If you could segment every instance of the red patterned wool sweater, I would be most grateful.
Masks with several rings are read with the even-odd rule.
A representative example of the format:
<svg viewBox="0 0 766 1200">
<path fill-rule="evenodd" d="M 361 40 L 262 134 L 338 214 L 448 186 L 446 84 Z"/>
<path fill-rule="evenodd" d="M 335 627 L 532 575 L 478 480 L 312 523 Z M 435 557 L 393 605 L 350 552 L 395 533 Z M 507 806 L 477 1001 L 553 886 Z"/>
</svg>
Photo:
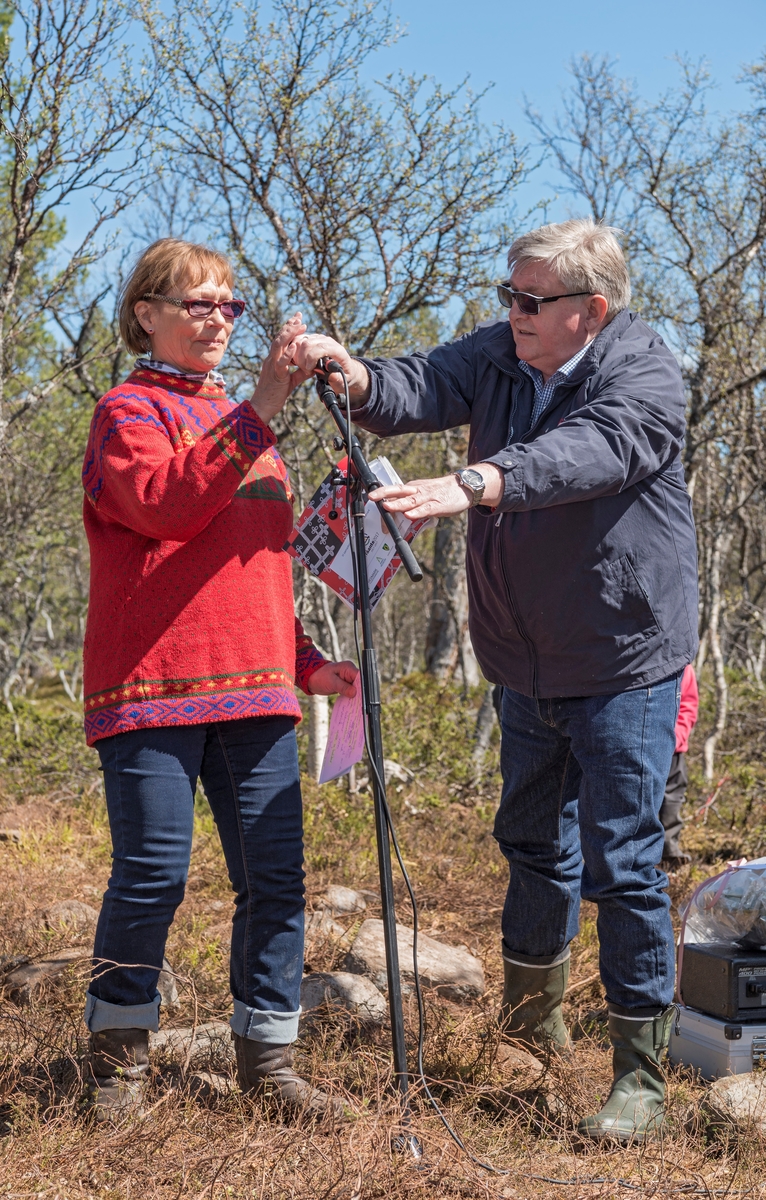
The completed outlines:
<svg viewBox="0 0 766 1200">
<path fill-rule="evenodd" d="M 119 732 L 155 726 L 186 725 L 256 716 L 301 716 L 294 681 L 305 690 L 308 678 L 324 661 L 294 615 L 291 560 L 282 549 L 293 523 L 292 496 L 286 469 L 274 445 L 276 438 L 247 402 L 234 405 L 221 387 L 139 367 L 96 405 L 83 467 L 84 519 L 91 552 L 91 586 L 84 650 L 85 725 L 88 744 Z"/>
</svg>

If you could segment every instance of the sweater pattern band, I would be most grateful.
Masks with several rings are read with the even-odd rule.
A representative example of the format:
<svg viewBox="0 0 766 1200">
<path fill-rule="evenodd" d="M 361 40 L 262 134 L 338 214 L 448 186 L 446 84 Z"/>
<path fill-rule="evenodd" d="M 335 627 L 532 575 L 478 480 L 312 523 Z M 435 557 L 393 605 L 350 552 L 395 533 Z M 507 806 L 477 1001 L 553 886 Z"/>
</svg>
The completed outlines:
<svg viewBox="0 0 766 1200">
<path fill-rule="evenodd" d="M 99 739 L 139 728 L 203 724 L 219 721 L 256 717 L 285 716 L 300 720 L 300 709 L 292 686 L 260 688 L 255 696 L 253 690 L 242 690 L 206 695 L 197 695 L 144 700 L 139 703 L 118 703 L 96 711 L 86 712 L 84 724 L 88 745 Z"/>
</svg>

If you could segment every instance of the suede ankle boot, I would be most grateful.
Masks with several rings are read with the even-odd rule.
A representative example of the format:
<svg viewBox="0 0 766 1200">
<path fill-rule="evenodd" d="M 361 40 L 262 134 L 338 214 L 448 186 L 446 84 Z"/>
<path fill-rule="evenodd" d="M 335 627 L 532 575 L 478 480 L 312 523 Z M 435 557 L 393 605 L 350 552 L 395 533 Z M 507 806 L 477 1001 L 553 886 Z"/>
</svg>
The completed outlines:
<svg viewBox="0 0 766 1200">
<path fill-rule="evenodd" d="M 668 1046 L 675 1009 L 672 1005 L 666 1011 L 651 1019 L 644 1021 L 622 1017 L 610 1011 L 608 1025 L 613 1051 L 613 1084 L 608 1098 L 599 1112 L 580 1121 L 577 1131 L 581 1136 L 595 1141 L 642 1142 L 659 1133 L 664 1113 L 665 1083 L 660 1067 L 660 1061 Z"/>
<path fill-rule="evenodd" d="M 106 1030 L 91 1035 L 84 1102 L 86 1107 L 98 1121 L 119 1120 L 130 1114 L 141 1115 L 143 1093 L 149 1070 L 149 1034 L 147 1029 L 127 1028 Z"/>
<path fill-rule="evenodd" d="M 504 988 L 501 1006 L 500 1024 L 504 1035 L 537 1051 L 553 1049 L 566 1052 L 570 1046 L 570 1038 L 564 1022 L 561 1007 L 569 976 L 570 958 L 551 966 L 530 966 L 504 960 Z"/>
<path fill-rule="evenodd" d="M 289 1044 L 266 1044 L 233 1033 L 236 1055 L 238 1084 L 244 1093 L 257 1093 L 269 1095 L 291 1109 L 297 1111 L 302 1109 L 316 1116 L 321 1116 L 330 1113 L 337 1119 L 342 1119 L 345 1114 L 342 1102 L 315 1088 L 293 1070 L 293 1047 Z"/>
</svg>

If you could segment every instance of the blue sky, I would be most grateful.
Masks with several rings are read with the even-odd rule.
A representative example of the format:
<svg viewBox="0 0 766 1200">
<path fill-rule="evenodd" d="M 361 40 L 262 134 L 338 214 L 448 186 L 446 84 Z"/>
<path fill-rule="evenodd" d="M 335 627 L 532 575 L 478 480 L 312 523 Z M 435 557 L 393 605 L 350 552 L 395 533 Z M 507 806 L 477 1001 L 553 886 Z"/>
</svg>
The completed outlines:
<svg viewBox="0 0 766 1200">
<path fill-rule="evenodd" d="M 495 0 L 392 0 L 392 8 L 407 33 L 394 46 L 375 53 L 364 67 L 368 77 L 378 79 L 395 70 L 434 76 L 444 86 L 456 85 L 468 74 L 470 86 L 477 92 L 494 83 L 481 105 L 485 123 L 502 122 L 515 131 L 522 146 L 535 138 L 524 117 L 524 98 L 547 117 L 555 112 L 569 81 L 568 64 L 585 52 L 615 59 L 617 72 L 636 81 L 640 96 L 651 101 L 678 82 L 677 56 L 706 61 L 717 86 L 709 99 L 709 108 L 725 113 L 749 104 L 747 86 L 736 82 L 746 64 L 757 62 L 766 52 L 766 0 L 736 0 L 728 6 L 708 0 L 640 0 L 625 4 L 615 0 L 592 0 L 585 4 L 562 0 L 522 4 L 501 3 Z M 578 208 L 569 195 L 556 199 L 557 180 L 553 167 L 544 167 L 515 192 L 515 209 L 521 217 L 544 197 L 550 204 L 536 219 L 564 219 Z"/>
<path fill-rule="evenodd" d="M 736 0 L 728 6 L 708 0 L 639 0 L 632 3 L 595 0 L 585 4 L 555 0 L 523 4 L 502 3 L 493 0 L 392 0 L 392 8 L 407 34 L 392 47 L 375 53 L 364 67 L 369 78 L 381 78 L 391 71 L 433 75 L 442 85 L 455 85 L 467 75 L 475 92 L 495 84 L 481 104 L 486 124 L 501 121 L 515 131 L 522 145 L 534 137 L 524 117 L 524 97 L 547 117 L 553 114 L 569 81 L 568 64 L 585 52 L 617 60 L 617 72 L 635 80 L 640 95 L 651 101 L 678 81 L 677 56 L 706 61 L 717 85 L 708 106 L 723 113 L 748 105 L 747 87 L 736 82 L 746 64 L 754 63 L 766 53 L 766 0 Z M 515 209 L 521 217 L 543 197 L 551 203 L 536 219 L 563 219 L 577 211 L 577 202 L 567 195 L 556 200 L 556 176 L 552 167 L 544 167 L 515 192 Z"/>
<path fill-rule="evenodd" d="M 674 55 L 687 55 L 694 59 L 707 58 L 720 85 L 716 100 L 724 110 L 739 104 L 742 90 L 733 83 L 744 64 L 755 61 L 766 51 L 766 0 L 735 0 L 728 5 L 707 0 L 633 0 L 632 4 L 611 0 L 591 0 L 587 3 L 559 0 L 514 4 L 488 0 L 393 0 L 393 10 L 408 29 L 407 35 L 394 47 L 377 53 L 372 64 L 376 76 L 395 69 L 432 74 L 445 84 L 456 83 L 468 72 L 477 91 L 491 81 L 496 85 L 484 108 L 488 121 L 501 119 L 523 135 L 522 97 L 525 92 L 537 108 L 551 112 L 567 79 L 568 60 L 584 52 L 606 54 L 619 59 L 620 70 L 636 80 L 643 95 L 654 97 L 675 80 Z"/>
</svg>

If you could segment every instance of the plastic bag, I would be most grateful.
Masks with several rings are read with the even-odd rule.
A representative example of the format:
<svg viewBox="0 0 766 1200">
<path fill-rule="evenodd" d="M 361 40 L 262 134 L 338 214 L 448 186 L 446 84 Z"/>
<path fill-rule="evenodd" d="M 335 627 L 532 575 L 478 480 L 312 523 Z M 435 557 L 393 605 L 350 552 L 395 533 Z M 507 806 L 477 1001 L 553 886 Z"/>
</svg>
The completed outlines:
<svg viewBox="0 0 766 1200">
<path fill-rule="evenodd" d="M 766 857 L 744 865 L 732 866 L 720 875 L 710 879 L 697 888 L 682 914 L 684 918 L 684 941 L 698 943 L 735 943 L 747 948 L 766 949 Z"/>
</svg>

